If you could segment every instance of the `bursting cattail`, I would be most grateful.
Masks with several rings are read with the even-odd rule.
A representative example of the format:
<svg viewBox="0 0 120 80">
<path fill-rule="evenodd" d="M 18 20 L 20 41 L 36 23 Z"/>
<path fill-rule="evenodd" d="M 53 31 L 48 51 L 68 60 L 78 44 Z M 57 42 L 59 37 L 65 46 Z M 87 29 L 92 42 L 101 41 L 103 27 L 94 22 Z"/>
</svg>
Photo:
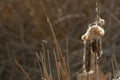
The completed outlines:
<svg viewBox="0 0 120 80">
<path fill-rule="evenodd" d="M 95 65 L 96 63 L 96 59 L 99 59 L 101 57 L 102 53 L 102 45 L 101 38 L 104 36 L 105 32 L 102 26 L 106 23 L 105 22 L 104 19 L 99 18 L 99 20 L 94 22 L 93 24 L 90 24 L 85 34 L 83 35 L 82 35 L 81 39 L 85 42 L 84 45 L 84 54 L 83 58 L 84 64 L 84 68 L 87 73 L 90 71 L 91 67 L 91 59 L 92 61 L 91 56 L 94 52 L 96 56 L 95 57 Z"/>
</svg>

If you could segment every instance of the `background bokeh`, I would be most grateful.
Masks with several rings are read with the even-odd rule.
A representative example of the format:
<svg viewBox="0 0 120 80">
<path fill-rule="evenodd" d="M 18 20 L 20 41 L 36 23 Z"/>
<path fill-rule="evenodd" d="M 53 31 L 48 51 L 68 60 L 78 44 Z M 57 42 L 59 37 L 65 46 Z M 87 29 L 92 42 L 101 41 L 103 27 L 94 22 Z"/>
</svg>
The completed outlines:
<svg viewBox="0 0 120 80">
<path fill-rule="evenodd" d="M 40 0 L 0 0 L 0 80 L 26 80 L 26 78 L 15 63 L 14 60 L 17 59 L 20 63 L 23 66 L 30 76 L 32 80 L 41 80 L 40 77 L 40 73 L 37 61 L 35 55 L 35 53 L 40 51 L 41 49 L 41 44 L 45 44 L 47 49 L 51 49 L 50 50 L 54 49 L 54 44 L 52 36 L 49 25 L 46 20 L 45 14 L 40 4 Z M 74 79 L 77 73 L 81 71 L 82 63 L 81 65 L 82 60 L 83 48 L 83 42 L 81 39 L 81 35 L 84 34 L 89 24 L 95 21 L 96 13 L 95 14 L 96 1 L 98 0 L 42 0 L 43 3 L 46 9 L 48 15 L 53 25 L 55 32 L 60 44 L 63 51 L 63 54 L 66 50 L 65 46 L 66 42 L 66 37 L 68 37 L 69 43 L 69 54 L 71 74 L 71 75 Z M 104 53 L 101 59 L 101 63 L 103 64 L 102 69 L 102 70 L 105 74 L 109 72 L 112 72 L 111 59 L 113 55 L 115 55 L 119 65 L 120 59 L 119 60 L 120 52 L 120 0 L 99 0 L 99 3 L 101 12 L 100 16 L 105 19 L 105 23 L 106 22 L 104 26 L 106 34 L 103 38 L 103 51 Z"/>
</svg>

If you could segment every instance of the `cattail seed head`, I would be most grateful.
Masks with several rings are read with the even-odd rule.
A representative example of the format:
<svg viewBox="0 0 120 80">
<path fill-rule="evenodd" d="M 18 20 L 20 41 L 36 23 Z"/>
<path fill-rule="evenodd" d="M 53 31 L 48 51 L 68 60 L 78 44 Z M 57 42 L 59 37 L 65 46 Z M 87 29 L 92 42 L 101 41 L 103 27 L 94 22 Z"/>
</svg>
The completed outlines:
<svg viewBox="0 0 120 80">
<path fill-rule="evenodd" d="M 102 37 L 105 33 L 104 29 L 101 27 L 97 25 L 92 25 L 92 26 L 88 28 L 87 32 L 81 37 L 83 41 L 89 41 L 87 40 L 92 41 L 95 39 L 98 39 Z"/>
</svg>

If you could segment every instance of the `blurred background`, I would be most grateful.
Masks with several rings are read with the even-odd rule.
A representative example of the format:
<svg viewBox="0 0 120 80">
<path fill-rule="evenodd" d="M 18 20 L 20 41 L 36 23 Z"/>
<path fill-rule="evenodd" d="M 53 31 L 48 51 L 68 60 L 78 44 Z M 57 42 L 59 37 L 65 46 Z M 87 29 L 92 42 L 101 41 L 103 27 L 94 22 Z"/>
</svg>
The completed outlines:
<svg viewBox="0 0 120 80">
<path fill-rule="evenodd" d="M 17 59 L 27 72 L 30 76 L 32 80 L 41 80 L 40 77 L 40 73 L 37 61 L 35 55 L 35 53 L 40 51 L 42 46 L 40 45 L 45 44 L 46 48 L 50 50 L 55 49 L 54 44 L 51 32 L 50 27 L 46 20 L 45 14 L 41 6 L 40 1 L 41 0 L 0 0 L 0 80 L 26 80 L 26 78 L 18 67 L 13 60 Z M 51 20 L 54 29 L 59 42 L 62 49 L 63 53 L 66 52 L 65 43 L 66 45 L 66 37 L 68 38 L 69 48 L 69 58 L 71 74 L 72 78 L 75 78 L 77 73 L 81 71 L 82 65 L 83 43 L 81 39 L 82 34 L 84 34 L 89 24 L 95 21 L 96 14 L 95 9 L 97 0 L 42 0 L 43 3 L 46 9 L 48 15 Z M 105 23 L 104 27 L 106 32 L 104 37 L 103 38 L 103 52 L 104 52 L 101 59 L 102 66 L 102 70 L 105 74 L 109 72 L 112 72 L 111 59 L 113 55 L 115 55 L 118 63 L 119 65 L 120 59 L 120 6 L 120 0 L 99 0 L 100 9 L 101 11 L 101 15 L 100 13 L 101 18 L 105 19 Z"/>
</svg>

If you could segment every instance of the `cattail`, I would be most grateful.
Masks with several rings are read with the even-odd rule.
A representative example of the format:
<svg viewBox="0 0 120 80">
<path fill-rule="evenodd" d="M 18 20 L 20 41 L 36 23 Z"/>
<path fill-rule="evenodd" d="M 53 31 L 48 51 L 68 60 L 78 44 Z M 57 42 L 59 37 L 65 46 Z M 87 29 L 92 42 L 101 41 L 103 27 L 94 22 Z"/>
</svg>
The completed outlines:
<svg viewBox="0 0 120 80">
<path fill-rule="evenodd" d="M 86 33 L 82 36 L 82 40 L 87 43 L 83 45 L 85 45 L 84 50 L 85 60 L 84 58 L 85 62 L 84 60 L 85 64 L 85 66 L 84 64 L 86 72 L 89 72 L 91 68 L 91 56 L 92 52 L 93 52 L 97 53 L 98 51 L 98 42 L 96 40 L 100 39 L 104 34 L 104 32 L 103 28 L 97 25 L 93 25 L 89 27 Z"/>
</svg>

